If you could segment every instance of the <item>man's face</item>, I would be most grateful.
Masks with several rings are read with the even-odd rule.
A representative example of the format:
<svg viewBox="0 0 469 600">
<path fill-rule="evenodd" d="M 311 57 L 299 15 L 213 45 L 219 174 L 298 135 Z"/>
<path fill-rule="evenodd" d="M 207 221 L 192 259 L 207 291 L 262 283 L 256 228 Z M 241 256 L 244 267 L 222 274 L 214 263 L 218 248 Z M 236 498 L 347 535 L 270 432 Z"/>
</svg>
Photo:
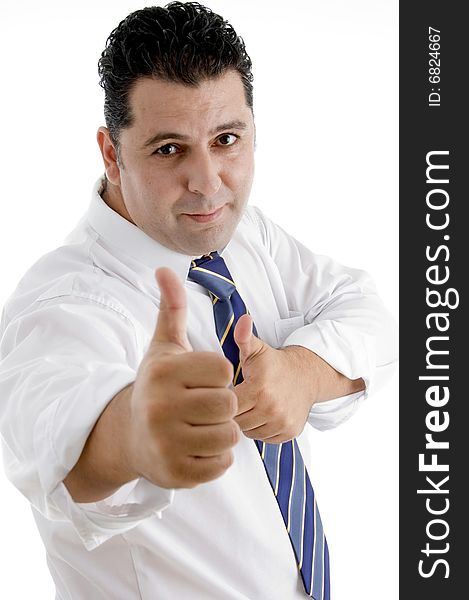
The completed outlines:
<svg viewBox="0 0 469 600">
<path fill-rule="evenodd" d="M 144 78 L 138 80 L 130 95 L 130 103 L 134 117 L 132 126 L 122 130 L 120 138 L 121 167 L 113 166 L 117 177 L 110 187 L 111 206 L 157 241 L 169 248 L 185 254 L 200 255 L 224 247 L 229 241 L 241 217 L 249 196 L 254 173 L 254 124 L 252 111 L 246 104 L 242 82 L 239 73 L 230 70 L 218 78 L 205 81 L 195 88 L 176 83 Z"/>
</svg>

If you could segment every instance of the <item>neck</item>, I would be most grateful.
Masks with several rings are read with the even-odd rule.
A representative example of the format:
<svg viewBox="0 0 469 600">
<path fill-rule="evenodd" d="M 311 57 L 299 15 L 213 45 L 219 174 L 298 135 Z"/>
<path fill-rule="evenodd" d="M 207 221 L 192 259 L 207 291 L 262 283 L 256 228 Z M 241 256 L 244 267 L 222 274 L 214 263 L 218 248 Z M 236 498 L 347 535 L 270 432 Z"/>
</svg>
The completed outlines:
<svg viewBox="0 0 469 600">
<path fill-rule="evenodd" d="M 130 222 L 134 224 L 133 220 L 128 212 L 123 199 L 121 191 L 119 187 L 114 185 L 106 179 L 105 184 L 100 193 L 101 197 L 107 205 L 121 216 Z"/>
</svg>

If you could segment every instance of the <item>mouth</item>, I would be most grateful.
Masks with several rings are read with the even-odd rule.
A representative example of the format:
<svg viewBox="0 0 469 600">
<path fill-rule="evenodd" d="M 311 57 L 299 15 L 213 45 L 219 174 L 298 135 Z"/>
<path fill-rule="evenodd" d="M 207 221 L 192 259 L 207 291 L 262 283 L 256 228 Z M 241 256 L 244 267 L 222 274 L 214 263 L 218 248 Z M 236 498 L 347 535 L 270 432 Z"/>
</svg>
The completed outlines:
<svg viewBox="0 0 469 600">
<path fill-rule="evenodd" d="M 205 223 L 214 221 L 220 217 L 225 206 L 224 204 L 223 206 L 216 210 L 210 213 L 196 214 L 195 212 L 194 214 L 184 213 L 185 216 L 189 217 L 193 220 L 200 223 Z"/>
</svg>

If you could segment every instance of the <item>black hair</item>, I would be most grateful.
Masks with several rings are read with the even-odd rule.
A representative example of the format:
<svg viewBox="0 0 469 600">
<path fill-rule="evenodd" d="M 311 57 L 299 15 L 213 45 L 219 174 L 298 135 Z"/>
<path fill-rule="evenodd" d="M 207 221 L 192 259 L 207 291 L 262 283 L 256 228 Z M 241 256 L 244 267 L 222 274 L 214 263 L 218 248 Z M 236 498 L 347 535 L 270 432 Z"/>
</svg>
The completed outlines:
<svg viewBox="0 0 469 600">
<path fill-rule="evenodd" d="M 245 49 L 244 41 L 227 21 L 210 9 L 196 2 L 184 2 L 174 1 L 163 7 L 148 7 L 131 13 L 110 33 L 98 64 L 100 84 L 105 93 L 104 112 L 106 124 L 113 144 L 119 151 L 119 135 L 121 130 L 132 125 L 133 117 L 129 104 L 129 95 L 138 78 L 148 77 L 195 86 L 206 79 L 218 77 L 229 69 L 235 69 L 240 75 L 244 88 L 246 104 L 253 110 L 253 94 L 251 61 Z"/>
</svg>

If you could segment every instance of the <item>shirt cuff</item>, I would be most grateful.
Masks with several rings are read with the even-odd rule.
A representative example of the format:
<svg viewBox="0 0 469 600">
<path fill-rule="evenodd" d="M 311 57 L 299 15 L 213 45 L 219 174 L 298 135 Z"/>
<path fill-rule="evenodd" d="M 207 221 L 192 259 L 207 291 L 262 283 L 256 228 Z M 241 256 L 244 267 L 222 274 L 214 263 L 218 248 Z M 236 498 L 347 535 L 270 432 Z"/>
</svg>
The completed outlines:
<svg viewBox="0 0 469 600">
<path fill-rule="evenodd" d="M 336 427 L 350 418 L 354 413 L 363 400 L 367 397 L 366 391 L 360 391 L 349 395 L 322 402 L 315 403 L 311 409 L 308 416 L 308 423 L 316 429 L 323 431 Z"/>
<path fill-rule="evenodd" d="M 91 550 L 114 535 L 125 532 L 151 516 L 161 516 L 161 512 L 172 502 L 173 490 L 158 488 L 143 477 L 127 483 L 107 498 L 93 503 L 76 503 L 69 493 L 63 481 L 78 460 L 92 428 L 111 399 L 121 390 L 135 380 L 135 373 L 131 368 L 110 364 L 101 364 L 85 378 L 80 370 L 75 376 L 79 383 L 48 406 L 39 416 L 35 424 L 33 436 L 41 492 L 44 496 L 37 508 L 49 519 L 60 521 L 70 521 L 87 549 Z"/>
<path fill-rule="evenodd" d="M 172 502 L 174 497 L 174 490 L 158 487 L 144 478 L 139 478 L 123 485 L 109 497 L 96 502 L 86 503 L 76 503 L 71 496 L 63 482 L 60 482 L 49 496 L 59 510 L 70 520 L 86 549 L 91 551 L 115 535 L 124 533 L 133 528 L 146 519 L 153 517 L 161 518 L 163 510 L 167 508 Z"/>
</svg>

